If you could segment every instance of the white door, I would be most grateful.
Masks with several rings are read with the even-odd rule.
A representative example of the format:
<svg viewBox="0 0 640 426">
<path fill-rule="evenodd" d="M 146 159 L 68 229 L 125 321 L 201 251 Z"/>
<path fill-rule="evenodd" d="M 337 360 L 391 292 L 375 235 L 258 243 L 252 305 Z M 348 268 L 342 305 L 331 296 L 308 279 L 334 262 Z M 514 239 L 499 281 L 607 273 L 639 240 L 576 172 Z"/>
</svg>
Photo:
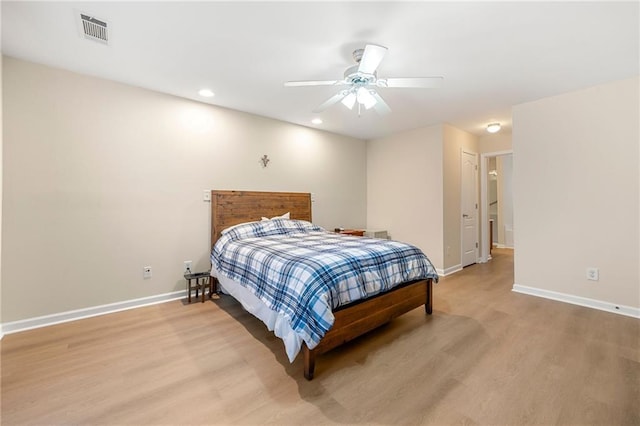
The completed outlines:
<svg viewBox="0 0 640 426">
<path fill-rule="evenodd" d="M 462 164 L 461 183 L 462 201 L 461 205 L 462 215 L 461 222 L 462 220 L 462 267 L 476 263 L 478 256 L 478 224 L 477 177 L 478 173 L 477 160 L 477 154 L 469 152 L 462 151 Z"/>
</svg>

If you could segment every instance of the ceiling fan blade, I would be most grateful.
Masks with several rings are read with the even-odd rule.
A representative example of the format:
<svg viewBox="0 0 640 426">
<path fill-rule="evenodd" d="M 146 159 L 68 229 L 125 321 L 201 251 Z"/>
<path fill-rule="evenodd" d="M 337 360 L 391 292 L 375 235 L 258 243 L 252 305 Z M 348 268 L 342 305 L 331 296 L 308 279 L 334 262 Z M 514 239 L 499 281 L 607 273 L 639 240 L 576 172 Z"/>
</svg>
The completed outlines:
<svg viewBox="0 0 640 426">
<path fill-rule="evenodd" d="M 376 84 L 380 87 L 399 88 L 438 88 L 442 86 L 443 77 L 428 77 L 406 78 L 394 78 L 378 79 Z"/>
<path fill-rule="evenodd" d="M 289 87 L 310 86 L 315 86 L 338 85 L 342 85 L 346 83 L 342 80 L 328 80 L 326 81 L 289 81 L 284 83 L 284 87 Z"/>
<path fill-rule="evenodd" d="M 391 111 L 390 107 L 386 103 L 378 93 L 374 91 L 371 91 L 371 94 L 377 101 L 373 108 L 381 115 L 385 115 L 390 113 Z"/>
<path fill-rule="evenodd" d="M 366 45 L 359 66 L 358 71 L 365 74 L 374 74 L 374 73 L 381 62 L 387 51 L 386 47 L 375 45 Z"/>
<path fill-rule="evenodd" d="M 329 107 L 335 104 L 345 98 L 348 93 L 349 92 L 345 90 L 340 92 L 333 96 L 313 110 L 314 113 L 318 113 L 323 111 Z"/>
</svg>

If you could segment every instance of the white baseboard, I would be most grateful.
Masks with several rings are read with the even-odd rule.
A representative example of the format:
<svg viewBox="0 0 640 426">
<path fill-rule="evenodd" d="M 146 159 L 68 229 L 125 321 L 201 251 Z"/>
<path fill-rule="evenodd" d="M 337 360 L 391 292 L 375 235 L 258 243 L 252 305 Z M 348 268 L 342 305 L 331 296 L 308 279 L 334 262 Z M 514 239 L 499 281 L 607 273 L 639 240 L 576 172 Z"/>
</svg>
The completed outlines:
<svg viewBox="0 0 640 426">
<path fill-rule="evenodd" d="M 609 302 L 602 301 L 558 292 L 514 284 L 512 291 L 520 293 L 544 298 L 572 304 L 591 308 L 636 318 L 640 318 L 640 308 L 616 304 Z"/>
<path fill-rule="evenodd" d="M 22 320 L 0 324 L 0 331 L 4 334 L 9 334 L 52 325 L 107 314 L 171 301 L 186 298 L 186 290 L 179 291 L 119 302 L 87 308 L 80 309 Z"/>
<path fill-rule="evenodd" d="M 502 244 L 495 244 L 495 248 L 502 249 L 512 249 L 513 251 L 514 247 L 512 246 L 510 246 Z"/>
<path fill-rule="evenodd" d="M 446 276 L 458 272 L 462 270 L 462 268 L 461 264 L 460 264 L 444 269 L 436 269 L 437 274 L 440 276 Z"/>
</svg>

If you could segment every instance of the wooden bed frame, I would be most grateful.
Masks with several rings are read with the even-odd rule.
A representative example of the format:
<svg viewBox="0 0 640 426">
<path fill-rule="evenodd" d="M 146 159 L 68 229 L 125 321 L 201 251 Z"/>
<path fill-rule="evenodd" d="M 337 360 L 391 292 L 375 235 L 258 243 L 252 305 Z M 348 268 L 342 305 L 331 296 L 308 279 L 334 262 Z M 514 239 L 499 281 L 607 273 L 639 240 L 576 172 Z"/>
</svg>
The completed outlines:
<svg viewBox="0 0 640 426">
<path fill-rule="evenodd" d="M 424 304 L 427 315 L 432 313 L 432 279 L 406 283 L 388 292 L 334 310 L 335 323 L 314 349 L 309 349 L 303 342 L 302 350 L 304 357 L 304 377 L 310 381 L 314 377 L 315 361 L 317 356 L 374 329 L 407 312 Z M 273 217 L 289 212 L 291 219 L 311 221 L 311 198 L 309 193 L 238 191 L 227 191 L 211 190 L 211 242 L 213 247 L 223 229 L 240 223 L 259 220 L 263 217 Z"/>
</svg>

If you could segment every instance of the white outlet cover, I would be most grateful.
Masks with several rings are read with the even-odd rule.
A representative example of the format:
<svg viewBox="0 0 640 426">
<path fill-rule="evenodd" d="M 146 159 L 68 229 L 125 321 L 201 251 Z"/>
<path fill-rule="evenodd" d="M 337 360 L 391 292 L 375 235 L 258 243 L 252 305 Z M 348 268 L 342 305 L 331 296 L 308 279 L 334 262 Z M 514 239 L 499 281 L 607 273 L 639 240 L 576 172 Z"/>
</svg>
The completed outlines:
<svg viewBox="0 0 640 426">
<path fill-rule="evenodd" d="M 587 268 L 586 275 L 587 279 L 589 280 L 598 281 L 599 279 L 599 269 L 597 268 L 589 267 L 591 268 Z"/>
<path fill-rule="evenodd" d="M 143 269 L 143 278 L 151 278 L 152 276 L 152 268 L 149 266 L 145 266 Z"/>
</svg>

